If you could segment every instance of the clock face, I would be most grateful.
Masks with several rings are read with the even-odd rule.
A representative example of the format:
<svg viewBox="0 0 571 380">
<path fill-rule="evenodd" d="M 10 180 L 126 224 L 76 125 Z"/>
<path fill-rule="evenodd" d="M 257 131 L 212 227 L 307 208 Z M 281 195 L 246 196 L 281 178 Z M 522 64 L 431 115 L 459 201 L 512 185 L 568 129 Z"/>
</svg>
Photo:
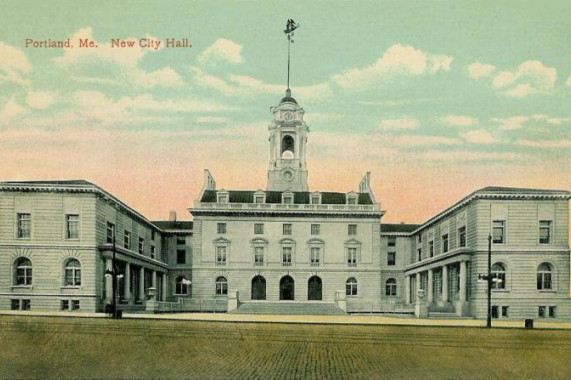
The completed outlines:
<svg viewBox="0 0 571 380">
<path fill-rule="evenodd" d="M 288 121 L 291 121 L 293 118 L 293 114 L 290 112 L 286 112 L 284 115 L 284 119 Z"/>
<path fill-rule="evenodd" d="M 287 170 L 285 171 L 284 171 L 282 175 L 284 180 L 289 181 L 291 181 L 293 178 L 293 173 L 291 171 Z"/>
</svg>

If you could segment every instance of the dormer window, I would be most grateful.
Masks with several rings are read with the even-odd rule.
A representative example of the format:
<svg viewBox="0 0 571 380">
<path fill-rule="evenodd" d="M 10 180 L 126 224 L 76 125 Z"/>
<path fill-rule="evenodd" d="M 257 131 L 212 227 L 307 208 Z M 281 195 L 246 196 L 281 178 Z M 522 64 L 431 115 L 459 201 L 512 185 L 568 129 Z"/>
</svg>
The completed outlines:
<svg viewBox="0 0 571 380">
<path fill-rule="evenodd" d="M 347 194 L 347 204 L 352 205 L 356 205 L 358 200 L 358 196 L 356 193 L 352 192 Z"/>
<path fill-rule="evenodd" d="M 312 195 L 311 193 L 310 202 L 312 204 L 321 204 L 321 194 L 319 193 L 313 193 Z"/>
<path fill-rule="evenodd" d="M 259 191 L 254 194 L 254 203 L 259 204 L 265 203 L 265 194 L 263 191 Z"/>
<path fill-rule="evenodd" d="M 228 203 L 229 201 L 229 197 L 228 192 L 224 191 L 219 191 L 221 192 L 217 192 L 217 203 Z"/>
<path fill-rule="evenodd" d="M 294 202 L 294 194 L 290 192 L 286 192 L 282 194 L 282 203 L 285 204 L 293 204 Z"/>
</svg>

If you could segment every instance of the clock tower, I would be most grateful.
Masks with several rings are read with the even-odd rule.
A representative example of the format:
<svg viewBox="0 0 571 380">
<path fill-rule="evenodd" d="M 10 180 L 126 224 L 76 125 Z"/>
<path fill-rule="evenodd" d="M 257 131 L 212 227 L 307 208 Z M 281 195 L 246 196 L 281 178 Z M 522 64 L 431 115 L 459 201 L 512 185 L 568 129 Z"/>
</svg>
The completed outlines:
<svg viewBox="0 0 571 380">
<path fill-rule="evenodd" d="M 270 154 L 267 191 L 308 191 L 307 179 L 308 175 L 306 163 L 306 152 L 307 136 L 309 129 L 303 119 L 304 111 L 291 95 L 291 91 L 288 87 L 285 96 L 281 100 L 278 106 L 270 108 L 274 117 L 268 128 L 269 132 Z"/>
</svg>

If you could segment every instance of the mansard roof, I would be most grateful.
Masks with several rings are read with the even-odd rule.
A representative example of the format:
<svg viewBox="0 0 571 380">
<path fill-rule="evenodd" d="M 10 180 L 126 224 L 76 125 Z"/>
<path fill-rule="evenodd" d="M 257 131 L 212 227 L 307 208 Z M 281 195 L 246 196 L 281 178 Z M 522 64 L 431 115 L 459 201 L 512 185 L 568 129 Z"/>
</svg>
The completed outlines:
<svg viewBox="0 0 571 380">
<path fill-rule="evenodd" d="M 402 223 L 396 224 L 386 224 L 382 223 L 381 226 L 381 232 L 382 234 L 387 233 L 409 233 L 415 231 L 421 225 L 417 224 L 406 224 Z"/>
<path fill-rule="evenodd" d="M 192 232 L 193 228 L 193 221 L 152 221 L 153 224 L 161 229 L 166 232 Z"/>
<path fill-rule="evenodd" d="M 254 195 L 257 191 L 228 190 L 229 198 L 229 203 L 254 203 Z M 321 196 L 321 204 L 346 204 L 347 200 L 346 198 L 347 194 L 338 192 L 320 192 Z M 282 191 L 266 191 L 266 203 L 271 204 L 278 204 L 282 203 Z M 294 204 L 310 204 L 310 197 L 313 192 L 290 192 L 294 194 Z M 200 202 L 205 203 L 216 203 L 216 190 L 205 190 L 201 199 Z M 358 204 L 363 205 L 372 205 L 373 201 L 369 193 L 356 193 L 358 196 Z"/>
</svg>

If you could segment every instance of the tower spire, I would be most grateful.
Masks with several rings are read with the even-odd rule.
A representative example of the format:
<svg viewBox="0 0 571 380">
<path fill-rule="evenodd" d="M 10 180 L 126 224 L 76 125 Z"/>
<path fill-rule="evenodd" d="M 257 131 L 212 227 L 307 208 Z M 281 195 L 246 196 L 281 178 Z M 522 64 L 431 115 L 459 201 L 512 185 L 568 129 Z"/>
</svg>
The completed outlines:
<svg viewBox="0 0 571 380">
<path fill-rule="evenodd" d="M 299 29 L 300 25 L 295 23 L 296 22 L 292 19 L 288 19 L 286 24 L 286 28 L 284 31 L 287 37 L 288 41 L 288 60 L 287 83 L 287 91 L 290 91 L 290 71 L 291 51 L 291 44 L 294 43 L 293 36 L 294 36 L 294 32 L 298 27 Z"/>
</svg>

